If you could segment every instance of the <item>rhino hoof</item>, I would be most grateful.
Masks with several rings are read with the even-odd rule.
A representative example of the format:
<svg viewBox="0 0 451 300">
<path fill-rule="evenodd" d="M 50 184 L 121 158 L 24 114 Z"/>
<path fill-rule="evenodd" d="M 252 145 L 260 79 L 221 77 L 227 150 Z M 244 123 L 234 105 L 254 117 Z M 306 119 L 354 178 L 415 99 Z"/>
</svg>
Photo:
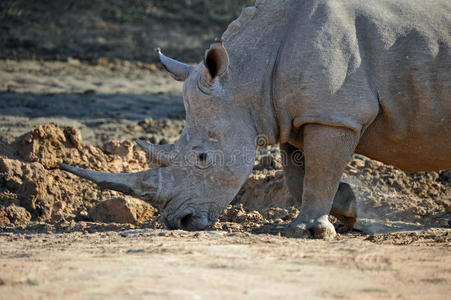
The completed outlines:
<svg viewBox="0 0 451 300">
<path fill-rule="evenodd" d="M 350 229 L 354 228 L 354 226 L 357 220 L 356 217 L 336 216 L 346 227 Z"/>
<path fill-rule="evenodd" d="M 288 227 L 286 230 L 286 236 L 292 238 L 312 238 L 313 236 L 312 232 L 304 225 L 305 226 L 299 225 L 292 227 Z"/>
<path fill-rule="evenodd" d="M 294 220 L 288 227 L 286 231 L 286 236 L 296 238 L 306 238 L 325 239 L 327 240 L 332 239 L 336 236 L 336 232 L 334 226 L 328 220 L 320 217 L 317 221 L 309 223 L 299 223 Z"/>
</svg>

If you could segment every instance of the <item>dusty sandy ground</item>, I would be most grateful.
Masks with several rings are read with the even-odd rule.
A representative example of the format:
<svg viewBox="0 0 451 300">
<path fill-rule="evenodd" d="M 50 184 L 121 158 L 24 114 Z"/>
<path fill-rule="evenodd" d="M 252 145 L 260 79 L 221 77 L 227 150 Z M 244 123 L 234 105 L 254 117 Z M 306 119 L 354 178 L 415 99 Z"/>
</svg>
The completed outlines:
<svg viewBox="0 0 451 300">
<path fill-rule="evenodd" d="M 44 234 L 1 234 L 0 239 L 0 263 L 2 274 L 1 299 L 53 299 L 60 298 L 89 299 L 120 298 L 141 299 L 158 298 L 181 299 L 240 298 L 339 299 L 445 299 L 450 291 L 450 273 L 451 255 L 448 243 L 429 241 L 400 246 L 382 243 L 373 243 L 360 236 L 347 237 L 333 241 L 299 240 L 267 235 L 251 235 L 246 233 L 202 232 L 196 233 L 139 229 L 119 232 Z M 438 233 L 431 231 L 413 235 L 405 232 L 403 240 L 407 242 L 415 235 L 426 237 Z M 447 240 L 449 232 L 440 231 Z"/>
<path fill-rule="evenodd" d="M 343 179 L 353 186 L 359 201 L 357 230 L 350 230 L 335 222 L 339 235 L 331 241 L 289 239 L 283 236 L 285 226 L 297 213 L 283 183 L 276 148 L 260 149 L 254 172 L 237 198 L 215 226 L 207 231 L 194 233 L 161 229 L 157 213 L 143 204 L 133 204 L 138 208 L 133 216 L 104 216 L 102 202 L 114 205 L 136 201 L 117 193 L 99 190 L 93 185 L 57 169 L 55 163 L 58 159 L 85 167 L 119 172 L 139 170 L 148 167 L 143 153 L 133 148 L 132 138 L 142 138 L 158 143 L 173 142 L 183 127 L 184 111 L 180 93 L 182 87 L 153 65 L 104 61 L 94 66 L 71 60 L 67 62 L 0 61 L 0 299 L 29 299 L 178 298 L 197 299 L 212 298 L 260 298 L 283 297 L 301 299 L 445 299 L 451 292 L 451 231 L 449 227 L 451 191 L 448 172 L 406 174 L 392 167 L 358 156 L 348 166 Z M 51 122 L 60 124 L 36 127 Z M 120 141 L 107 144 L 112 138 Z M 262 158 L 271 156 L 269 163 Z"/>
</svg>

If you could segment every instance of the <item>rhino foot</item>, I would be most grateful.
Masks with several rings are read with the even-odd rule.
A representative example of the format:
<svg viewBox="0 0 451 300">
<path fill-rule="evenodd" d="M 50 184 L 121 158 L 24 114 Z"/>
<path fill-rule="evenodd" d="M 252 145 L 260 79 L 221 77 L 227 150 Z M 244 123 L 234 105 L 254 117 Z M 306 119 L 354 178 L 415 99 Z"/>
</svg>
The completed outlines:
<svg viewBox="0 0 451 300">
<path fill-rule="evenodd" d="M 300 215 L 289 225 L 286 231 L 286 237 L 303 238 L 328 239 L 332 239 L 336 236 L 336 232 L 334 227 L 328 219 L 327 215 L 307 222 L 302 222 L 302 216 Z"/>
<path fill-rule="evenodd" d="M 352 189 L 348 183 L 341 182 L 339 186 L 338 190 L 334 198 L 330 214 L 338 218 L 345 226 L 349 228 L 353 228 L 356 222 L 357 216 L 357 203 L 356 198 Z"/>
<path fill-rule="evenodd" d="M 350 216 L 352 217 L 340 215 L 335 215 L 335 217 L 337 217 L 340 222 L 348 228 L 350 229 L 354 228 L 355 222 L 356 224 L 357 218 L 354 216 Z"/>
</svg>

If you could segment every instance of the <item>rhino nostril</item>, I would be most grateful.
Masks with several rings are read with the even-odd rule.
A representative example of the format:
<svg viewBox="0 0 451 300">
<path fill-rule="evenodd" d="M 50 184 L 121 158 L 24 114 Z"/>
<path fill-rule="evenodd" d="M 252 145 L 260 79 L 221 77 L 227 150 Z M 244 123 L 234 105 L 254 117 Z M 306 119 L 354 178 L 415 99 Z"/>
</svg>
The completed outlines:
<svg viewBox="0 0 451 300">
<path fill-rule="evenodd" d="M 198 157 L 200 158 L 198 159 L 202 162 L 205 162 L 207 159 L 207 153 L 200 153 Z"/>
<path fill-rule="evenodd" d="M 194 215 L 190 213 L 190 214 L 185 215 L 180 221 L 180 222 L 182 229 L 188 228 L 192 222 L 193 216 Z"/>
</svg>

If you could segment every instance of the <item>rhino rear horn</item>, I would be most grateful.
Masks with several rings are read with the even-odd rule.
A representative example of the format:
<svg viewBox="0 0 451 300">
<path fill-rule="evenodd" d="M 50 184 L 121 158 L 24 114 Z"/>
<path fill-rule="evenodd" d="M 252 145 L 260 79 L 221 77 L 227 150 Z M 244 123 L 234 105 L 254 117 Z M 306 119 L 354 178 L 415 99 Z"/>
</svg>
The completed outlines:
<svg viewBox="0 0 451 300">
<path fill-rule="evenodd" d="M 194 67 L 178 61 L 163 55 L 160 48 L 155 49 L 159 55 L 160 60 L 166 70 L 173 76 L 175 80 L 179 81 L 183 81 L 187 78 L 194 68 Z"/>
<path fill-rule="evenodd" d="M 160 179 L 161 175 L 158 167 L 157 168 L 135 173 L 108 173 L 89 170 L 75 167 L 62 163 L 57 163 L 62 169 L 81 177 L 92 181 L 101 187 L 118 191 L 140 198 L 154 205 L 160 205 L 159 195 Z"/>
<path fill-rule="evenodd" d="M 136 143 L 144 150 L 149 154 L 150 161 L 161 166 L 165 167 L 170 165 L 174 159 L 175 155 L 174 150 L 174 145 L 172 144 L 159 145 L 149 144 L 139 139 L 135 139 Z"/>
</svg>

